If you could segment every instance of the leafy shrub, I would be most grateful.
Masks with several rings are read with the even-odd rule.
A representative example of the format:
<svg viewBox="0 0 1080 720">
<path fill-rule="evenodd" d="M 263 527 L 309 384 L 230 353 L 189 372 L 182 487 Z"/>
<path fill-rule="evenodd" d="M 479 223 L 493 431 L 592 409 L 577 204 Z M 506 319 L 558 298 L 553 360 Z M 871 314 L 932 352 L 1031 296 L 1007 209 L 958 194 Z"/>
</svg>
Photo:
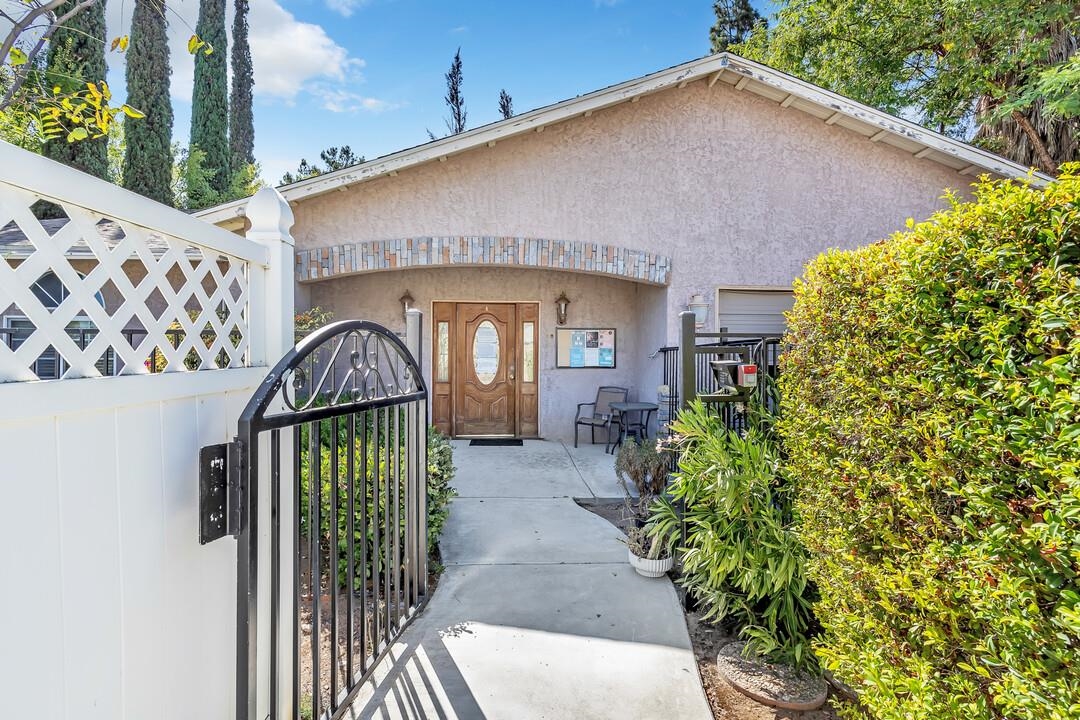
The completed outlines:
<svg viewBox="0 0 1080 720">
<path fill-rule="evenodd" d="M 456 469 L 453 463 L 453 447 L 448 438 L 432 426 L 429 430 L 428 449 L 428 476 L 427 487 L 428 499 L 427 522 L 428 537 L 427 542 L 429 555 L 434 553 L 445 522 L 449 514 L 449 500 L 457 494 L 451 484 Z"/>
<path fill-rule="evenodd" d="M 296 313 L 294 317 L 294 337 L 297 344 L 311 333 L 333 322 L 334 316 L 332 311 L 326 310 L 318 306 L 314 306 L 308 310 Z"/>
<path fill-rule="evenodd" d="M 827 253 L 814 261 L 798 284 L 787 339 L 793 345 L 782 358 L 780 431 L 789 457 L 787 471 L 797 482 L 801 534 L 811 554 L 810 573 L 822 596 L 814 611 L 825 629 L 816 649 L 824 664 L 850 686 L 861 689 L 863 705 L 874 718 L 1080 718 L 1080 290 L 1080 177 L 1075 166 L 1045 190 L 1007 182 L 980 182 L 973 202 L 952 201 L 952 208 L 885 241 L 856 251 Z"/>
<path fill-rule="evenodd" d="M 720 417 L 700 402 L 679 413 L 672 427 L 679 455 L 679 469 L 669 488 L 670 498 L 663 498 L 654 507 L 653 530 L 673 544 L 682 536 L 678 503 L 685 503 L 686 543 L 676 551 L 682 563 L 681 584 L 706 607 L 705 619 L 730 622 L 737 628 L 750 650 L 802 668 L 816 666 L 807 638 L 811 622 L 810 593 L 805 567 L 805 552 L 792 529 L 791 491 L 780 471 L 780 457 L 763 416 L 757 415 L 744 436 L 727 428 Z"/>
<path fill-rule="evenodd" d="M 388 529 L 387 520 L 388 492 L 395 493 L 395 486 L 386 479 L 393 476 L 393 437 L 387 438 L 387 429 L 381 422 L 377 433 L 371 414 L 367 416 L 367 443 L 362 441 L 363 430 L 358 423 L 355 430 L 354 507 L 353 535 L 355 551 L 354 584 L 359 589 L 377 567 L 384 573 L 392 561 L 387 540 L 392 537 L 394 508 L 391 500 Z M 348 555 L 348 514 L 347 510 L 348 430 L 346 422 L 338 422 L 337 454 L 338 458 L 337 491 L 339 510 L 333 513 L 330 500 L 333 477 L 332 453 L 333 427 L 329 421 L 320 424 L 320 496 L 319 531 L 321 552 L 325 558 L 331 547 L 331 522 L 337 522 L 337 549 L 338 581 L 341 586 L 347 585 Z M 454 476 L 453 451 L 450 441 L 435 428 L 429 428 L 427 470 L 427 552 L 433 554 L 448 514 L 448 501 L 456 494 L 450 483 Z M 301 529 L 305 536 L 309 531 L 310 515 L 311 460 L 309 450 L 309 425 L 303 425 L 301 433 Z M 398 533 L 399 565 L 404 556 L 405 479 L 406 449 L 404 442 L 398 442 L 401 483 L 396 489 L 398 502 L 397 512 L 401 522 Z M 367 567 L 363 566 L 359 551 L 365 535 L 371 556 Z M 380 539 L 380 553 L 374 554 L 376 534 Z M 404 414 L 402 414 L 401 438 L 405 437 Z M 376 478 L 380 492 L 375 496 Z M 366 476 L 360 471 L 366 467 Z"/>
</svg>

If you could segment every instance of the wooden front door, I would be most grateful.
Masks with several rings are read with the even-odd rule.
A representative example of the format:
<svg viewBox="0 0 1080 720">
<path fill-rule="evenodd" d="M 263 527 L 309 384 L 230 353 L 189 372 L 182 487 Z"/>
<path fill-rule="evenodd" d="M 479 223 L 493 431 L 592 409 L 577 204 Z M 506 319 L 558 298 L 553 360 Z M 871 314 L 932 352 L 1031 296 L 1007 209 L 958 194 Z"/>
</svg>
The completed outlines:
<svg viewBox="0 0 1080 720">
<path fill-rule="evenodd" d="M 435 425 L 442 431 L 455 436 L 536 436 L 538 431 L 537 413 L 538 409 L 538 306 L 534 303 L 435 303 L 433 310 L 433 408 Z"/>
</svg>

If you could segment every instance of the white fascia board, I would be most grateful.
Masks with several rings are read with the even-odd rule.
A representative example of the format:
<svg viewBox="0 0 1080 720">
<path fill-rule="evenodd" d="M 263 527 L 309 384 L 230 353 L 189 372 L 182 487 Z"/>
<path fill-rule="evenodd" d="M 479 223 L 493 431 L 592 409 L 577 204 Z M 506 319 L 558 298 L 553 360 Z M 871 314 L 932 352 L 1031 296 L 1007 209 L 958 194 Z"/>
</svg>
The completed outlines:
<svg viewBox="0 0 1080 720">
<path fill-rule="evenodd" d="M 929 147 L 1004 177 L 1023 178 L 1030 176 L 1028 169 L 999 156 L 875 109 L 763 65 L 728 53 L 709 56 L 471 130 L 400 151 L 372 161 L 304 180 L 279 188 L 285 199 L 293 202 L 401 171 L 409 167 L 437 160 L 531 131 L 653 93 L 707 77 L 717 79 L 725 70 L 738 74 L 741 78 L 771 86 L 791 96 L 847 116 L 889 133 Z M 199 212 L 195 216 L 212 224 L 243 216 L 246 198 Z M 1033 184 L 1043 185 L 1053 179 L 1038 172 L 1031 174 Z"/>
</svg>

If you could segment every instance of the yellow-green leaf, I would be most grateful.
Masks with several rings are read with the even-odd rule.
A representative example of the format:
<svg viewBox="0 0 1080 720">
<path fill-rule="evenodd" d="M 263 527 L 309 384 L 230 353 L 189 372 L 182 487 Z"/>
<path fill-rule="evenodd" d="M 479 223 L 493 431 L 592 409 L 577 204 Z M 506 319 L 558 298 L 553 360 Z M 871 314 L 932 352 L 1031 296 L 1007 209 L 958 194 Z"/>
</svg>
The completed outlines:
<svg viewBox="0 0 1080 720">
<path fill-rule="evenodd" d="M 129 117 L 137 119 L 145 117 L 145 114 L 138 110 L 126 104 L 124 104 L 121 108 L 124 113 Z"/>
<path fill-rule="evenodd" d="M 25 52 L 18 48 L 11 48 L 9 55 L 12 66 L 17 66 L 25 64 L 28 62 L 28 58 Z"/>
<path fill-rule="evenodd" d="M 187 47 L 189 54 L 194 54 L 199 48 L 203 43 L 198 37 L 198 36 L 194 34 L 190 36 L 187 45 Z"/>
<path fill-rule="evenodd" d="M 67 139 L 68 142 L 73 142 L 86 139 L 90 133 L 83 127 L 78 127 L 69 132 Z"/>
</svg>

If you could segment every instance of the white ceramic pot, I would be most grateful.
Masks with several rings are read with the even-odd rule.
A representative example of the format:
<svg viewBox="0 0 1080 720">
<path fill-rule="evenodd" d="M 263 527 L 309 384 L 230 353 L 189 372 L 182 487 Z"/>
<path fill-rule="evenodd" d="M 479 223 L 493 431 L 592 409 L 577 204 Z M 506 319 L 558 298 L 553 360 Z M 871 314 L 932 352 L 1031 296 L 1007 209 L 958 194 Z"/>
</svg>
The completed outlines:
<svg viewBox="0 0 1080 720">
<path fill-rule="evenodd" d="M 632 551 L 628 550 L 629 562 L 640 575 L 652 578 L 658 578 L 663 576 L 672 569 L 674 562 L 674 558 L 670 557 L 659 559 L 653 559 L 643 558 L 635 555 Z"/>
</svg>

